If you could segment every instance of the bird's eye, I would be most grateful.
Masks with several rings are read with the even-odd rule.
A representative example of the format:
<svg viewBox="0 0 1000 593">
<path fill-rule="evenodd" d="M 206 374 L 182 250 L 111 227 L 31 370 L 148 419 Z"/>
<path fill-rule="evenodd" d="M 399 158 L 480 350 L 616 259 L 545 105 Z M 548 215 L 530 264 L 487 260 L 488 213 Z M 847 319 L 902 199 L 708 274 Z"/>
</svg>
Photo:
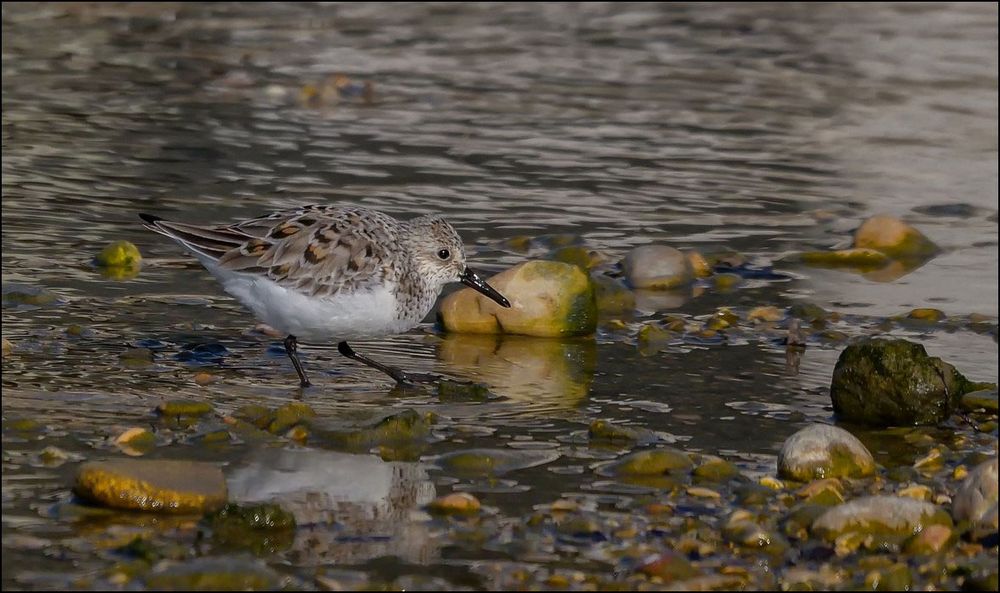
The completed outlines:
<svg viewBox="0 0 1000 593">
<path fill-rule="evenodd" d="M 438 257 L 442 260 L 446 260 L 449 259 L 450 255 L 451 255 L 449 250 L 447 249 L 442 249 L 437 252 Z"/>
</svg>

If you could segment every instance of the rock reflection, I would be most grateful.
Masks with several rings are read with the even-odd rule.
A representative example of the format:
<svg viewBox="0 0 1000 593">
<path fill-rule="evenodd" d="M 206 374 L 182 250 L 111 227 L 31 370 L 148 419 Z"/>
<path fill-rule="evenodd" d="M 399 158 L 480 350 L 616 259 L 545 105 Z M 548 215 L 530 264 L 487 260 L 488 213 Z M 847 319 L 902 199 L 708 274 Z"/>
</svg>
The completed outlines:
<svg viewBox="0 0 1000 593">
<path fill-rule="evenodd" d="M 227 479 L 230 499 L 240 503 L 273 502 L 294 514 L 298 528 L 293 549 L 298 565 L 312 565 L 332 563 L 353 564 L 384 556 L 395 556 L 409 562 L 426 563 L 433 560 L 438 554 L 425 522 L 412 520 L 410 515 L 435 497 L 435 488 L 421 464 L 386 462 L 377 457 L 315 450 L 265 449 L 255 452 L 250 461 L 230 472 Z"/>
<path fill-rule="evenodd" d="M 486 383 L 494 393 L 516 400 L 557 408 L 575 407 L 587 397 L 594 375 L 596 364 L 596 344 L 594 338 L 556 339 L 509 335 L 446 334 L 437 349 L 437 356 L 449 372 L 474 381 Z"/>
</svg>

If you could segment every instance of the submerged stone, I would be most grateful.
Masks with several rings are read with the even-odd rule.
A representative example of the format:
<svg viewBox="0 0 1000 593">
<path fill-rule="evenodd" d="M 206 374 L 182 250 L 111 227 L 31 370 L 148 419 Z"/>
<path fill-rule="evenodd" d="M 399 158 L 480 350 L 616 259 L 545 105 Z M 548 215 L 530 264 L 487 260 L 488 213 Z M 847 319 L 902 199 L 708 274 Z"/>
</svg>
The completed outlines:
<svg viewBox="0 0 1000 593">
<path fill-rule="evenodd" d="M 812 524 L 811 531 L 816 535 L 828 541 L 832 541 L 847 533 L 911 536 L 931 525 L 952 526 L 951 518 L 945 510 L 932 504 L 903 497 L 882 495 L 859 498 L 834 507 L 826 511 Z"/>
<path fill-rule="evenodd" d="M 83 498 L 113 508 L 171 513 L 201 513 L 217 509 L 225 503 L 227 495 L 226 482 L 221 470 L 215 464 L 195 462 L 166 460 L 131 460 L 120 459 L 85 463 L 78 470 L 74 492 Z"/>
<path fill-rule="evenodd" d="M 622 266 L 627 280 L 633 288 L 662 290 L 676 288 L 687 285 L 694 280 L 694 272 L 688 259 L 683 252 L 673 247 L 653 244 L 637 247 L 630 252 L 622 262 Z"/>
<path fill-rule="evenodd" d="M 847 347 L 841 354 L 835 367 L 831 387 L 831 396 L 835 413 L 842 419 L 869 425 L 887 426 L 936 424 L 948 418 L 963 393 L 969 390 L 970 383 L 953 366 L 927 354 L 923 346 L 901 339 L 867 339 Z"/>
<path fill-rule="evenodd" d="M 242 505 L 230 503 L 215 513 L 205 517 L 212 530 L 212 540 L 214 544 L 225 548 L 251 551 L 257 555 L 269 555 L 289 548 L 294 544 L 296 523 L 292 513 L 273 503 Z"/>
<path fill-rule="evenodd" d="M 296 425 L 311 418 L 316 416 L 316 412 L 308 405 L 302 402 L 290 402 L 283 405 L 276 410 L 273 417 L 268 425 L 267 430 L 273 434 L 283 434 Z"/>
<path fill-rule="evenodd" d="M 62 302 L 59 296 L 55 293 L 47 289 L 35 286 L 16 284 L 4 284 L 2 288 L 2 303 L 4 307 L 35 306 L 44 306 L 58 304 Z"/>
<path fill-rule="evenodd" d="M 637 571 L 649 577 L 656 577 L 665 582 L 670 582 L 693 577 L 699 573 L 690 562 L 681 555 L 671 551 L 667 551 L 649 558 L 642 562 Z"/>
<path fill-rule="evenodd" d="M 859 440 L 846 430 L 834 426 L 814 424 L 800 430 L 787 439 L 778 454 L 777 467 L 779 477 L 808 481 L 819 478 L 844 477 L 863 477 L 873 474 L 875 470 L 875 463 L 871 454 Z"/>
<path fill-rule="evenodd" d="M 446 331 L 462 333 L 507 333 L 546 337 L 589 335 L 597 329 L 597 308 L 594 287 L 588 275 L 578 266 L 553 261 L 527 261 L 488 279 L 488 283 L 509 300 L 512 307 L 505 308 L 470 288 L 453 293 L 442 301 L 438 314 L 438 322 Z"/>
</svg>

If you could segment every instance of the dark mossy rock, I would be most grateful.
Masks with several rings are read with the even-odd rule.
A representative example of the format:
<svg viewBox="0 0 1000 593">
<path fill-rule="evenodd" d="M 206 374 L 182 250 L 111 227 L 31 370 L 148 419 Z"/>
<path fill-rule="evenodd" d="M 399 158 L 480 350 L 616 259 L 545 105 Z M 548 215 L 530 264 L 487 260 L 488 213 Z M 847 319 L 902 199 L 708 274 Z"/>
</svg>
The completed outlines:
<svg viewBox="0 0 1000 593">
<path fill-rule="evenodd" d="M 835 413 L 843 420 L 877 426 L 936 424 L 948 418 L 964 393 L 973 385 L 951 365 L 935 357 L 929 357 L 922 345 L 899 339 L 868 339 L 849 346 L 842 352 L 835 367 L 831 387 L 831 396 Z"/>
</svg>

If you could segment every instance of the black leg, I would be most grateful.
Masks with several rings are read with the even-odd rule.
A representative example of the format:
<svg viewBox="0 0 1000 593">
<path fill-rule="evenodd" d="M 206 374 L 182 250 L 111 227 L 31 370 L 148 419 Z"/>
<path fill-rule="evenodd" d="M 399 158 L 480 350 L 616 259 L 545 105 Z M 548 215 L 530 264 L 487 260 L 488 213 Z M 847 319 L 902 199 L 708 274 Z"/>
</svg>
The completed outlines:
<svg viewBox="0 0 1000 593">
<path fill-rule="evenodd" d="M 301 387 L 308 387 L 312 385 L 307 378 L 302 365 L 297 355 L 297 338 L 293 335 L 289 335 L 283 342 L 286 353 L 289 357 L 299 377 Z"/>
<path fill-rule="evenodd" d="M 338 351 L 344 356 L 361 363 L 381 371 L 391 377 L 399 384 L 430 383 L 437 380 L 441 377 L 430 374 L 409 374 L 404 372 L 399 369 L 382 364 L 356 352 L 350 347 L 346 341 L 338 342 Z"/>
</svg>

